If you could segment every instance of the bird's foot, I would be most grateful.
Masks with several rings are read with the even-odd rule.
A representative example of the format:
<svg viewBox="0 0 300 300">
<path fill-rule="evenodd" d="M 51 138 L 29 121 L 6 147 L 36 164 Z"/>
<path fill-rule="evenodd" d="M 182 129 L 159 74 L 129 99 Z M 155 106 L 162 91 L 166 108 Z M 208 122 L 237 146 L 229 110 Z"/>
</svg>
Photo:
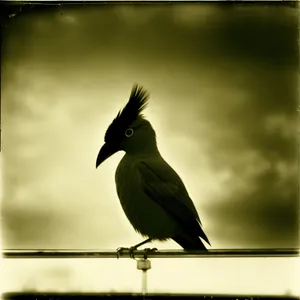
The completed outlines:
<svg viewBox="0 0 300 300">
<path fill-rule="evenodd" d="M 137 249 L 137 247 L 133 246 L 129 248 L 127 247 L 121 247 L 117 248 L 117 258 L 119 258 L 121 253 L 125 251 L 128 251 L 129 253 L 130 258 L 133 258 L 134 260 L 134 255 L 133 251 Z"/>
<path fill-rule="evenodd" d="M 135 246 L 133 246 L 129 248 L 127 247 L 121 247 L 117 248 L 117 256 L 118 260 L 119 258 L 122 253 L 123 252 L 128 251 L 129 253 L 130 258 L 135 259 L 134 254 L 134 250 L 137 250 L 137 247 Z M 144 259 L 146 260 L 147 258 L 149 253 L 152 253 L 158 250 L 157 248 L 145 248 L 144 251 Z"/>
<path fill-rule="evenodd" d="M 152 253 L 158 250 L 157 248 L 145 248 L 144 251 L 144 257 L 145 261 L 147 258 L 149 253 Z"/>
</svg>

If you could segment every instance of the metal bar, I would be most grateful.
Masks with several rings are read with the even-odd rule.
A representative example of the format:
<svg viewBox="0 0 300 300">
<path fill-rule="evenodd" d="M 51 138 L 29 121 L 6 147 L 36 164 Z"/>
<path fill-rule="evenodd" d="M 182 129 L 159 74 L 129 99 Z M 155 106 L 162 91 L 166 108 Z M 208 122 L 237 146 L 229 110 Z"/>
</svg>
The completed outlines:
<svg viewBox="0 0 300 300">
<path fill-rule="evenodd" d="M 142 270 L 143 274 L 142 272 L 142 295 L 146 295 L 147 293 L 147 270 Z"/>
<path fill-rule="evenodd" d="M 157 251 L 149 253 L 143 250 L 134 250 L 133 253 L 135 258 L 144 258 L 146 254 L 148 258 L 176 258 L 180 257 L 191 258 L 199 258 L 206 257 L 204 258 L 215 257 L 213 258 L 223 257 L 227 258 L 234 257 L 299 257 L 299 249 L 292 249 L 222 249 L 203 251 L 166 250 Z M 2 251 L 3 258 L 24 258 L 28 259 L 47 258 L 90 258 L 129 258 L 130 254 L 128 250 L 124 250 L 120 253 L 114 250 L 102 251 L 98 250 L 51 250 L 47 249 L 43 250 L 34 249 L 20 250 L 15 250 L 7 249 Z"/>
</svg>

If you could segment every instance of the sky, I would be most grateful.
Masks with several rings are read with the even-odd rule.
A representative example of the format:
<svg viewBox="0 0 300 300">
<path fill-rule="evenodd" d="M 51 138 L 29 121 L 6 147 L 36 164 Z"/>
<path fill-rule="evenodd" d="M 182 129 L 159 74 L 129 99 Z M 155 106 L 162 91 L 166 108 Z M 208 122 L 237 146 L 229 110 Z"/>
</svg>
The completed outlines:
<svg viewBox="0 0 300 300">
<path fill-rule="evenodd" d="M 95 170 L 96 156 L 103 143 L 106 129 L 119 110 L 126 104 L 133 84 L 140 83 L 152 94 L 145 115 L 155 129 L 161 154 L 182 178 L 199 213 L 204 229 L 212 244 L 212 249 L 233 248 L 290 248 L 299 246 L 298 151 L 298 13 L 296 7 L 279 4 L 250 4 L 192 3 L 186 4 L 173 4 L 61 5 L 24 8 L 9 19 L 2 31 L 1 103 L 2 145 L 2 244 L 3 248 L 108 249 L 134 245 L 142 240 L 125 217 L 117 196 L 114 181 L 114 173 L 123 153 L 116 154 Z M 154 242 L 150 245 L 162 249 L 181 248 L 174 241 L 164 243 Z"/>
</svg>

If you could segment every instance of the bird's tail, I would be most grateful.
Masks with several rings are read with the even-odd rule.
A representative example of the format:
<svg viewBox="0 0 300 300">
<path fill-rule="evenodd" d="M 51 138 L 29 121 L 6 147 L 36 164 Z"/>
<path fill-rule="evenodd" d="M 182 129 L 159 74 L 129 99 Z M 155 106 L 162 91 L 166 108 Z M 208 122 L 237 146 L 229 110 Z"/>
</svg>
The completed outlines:
<svg viewBox="0 0 300 300">
<path fill-rule="evenodd" d="M 183 246 L 184 250 L 207 250 L 205 246 L 201 240 L 198 236 L 179 235 L 172 238 L 175 242 L 177 242 L 182 248 Z"/>
</svg>

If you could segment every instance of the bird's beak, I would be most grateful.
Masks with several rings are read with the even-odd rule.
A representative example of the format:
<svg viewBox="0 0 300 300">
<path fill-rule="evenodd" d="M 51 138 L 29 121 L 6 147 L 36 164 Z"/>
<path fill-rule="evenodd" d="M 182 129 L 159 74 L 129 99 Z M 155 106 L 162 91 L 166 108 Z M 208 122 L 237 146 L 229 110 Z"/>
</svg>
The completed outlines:
<svg viewBox="0 0 300 300">
<path fill-rule="evenodd" d="M 115 145 L 110 145 L 112 144 L 105 143 L 100 150 L 97 157 L 96 164 L 96 168 L 108 158 L 119 150 Z"/>
</svg>

